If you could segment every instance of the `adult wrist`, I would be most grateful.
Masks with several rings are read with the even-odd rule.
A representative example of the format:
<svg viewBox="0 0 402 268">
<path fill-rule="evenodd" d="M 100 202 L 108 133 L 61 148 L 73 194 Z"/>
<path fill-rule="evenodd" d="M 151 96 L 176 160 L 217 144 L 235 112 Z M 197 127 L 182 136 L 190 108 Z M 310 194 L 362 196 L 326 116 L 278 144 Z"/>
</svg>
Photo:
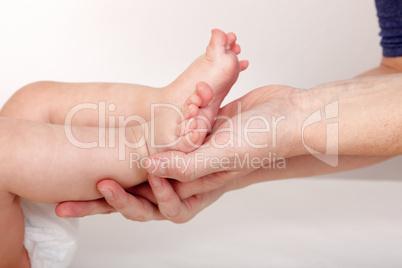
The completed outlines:
<svg viewBox="0 0 402 268">
<path fill-rule="evenodd" d="M 336 82 L 324 84 L 308 89 L 296 91 L 292 96 L 292 102 L 295 107 L 296 129 L 296 135 L 292 145 L 293 149 L 288 157 L 310 154 L 330 154 L 337 151 L 338 141 L 338 125 L 337 121 L 339 114 L 339 97 L 337 93 L 339 88 L 345 86 L 345 82 Z"/>
</svg>

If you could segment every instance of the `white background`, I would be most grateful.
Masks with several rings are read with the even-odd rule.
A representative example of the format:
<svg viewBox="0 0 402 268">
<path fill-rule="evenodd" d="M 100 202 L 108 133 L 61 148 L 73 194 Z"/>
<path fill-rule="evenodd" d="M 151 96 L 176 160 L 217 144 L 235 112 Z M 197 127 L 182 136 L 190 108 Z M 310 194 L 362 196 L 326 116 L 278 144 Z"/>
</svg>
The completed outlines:
<svg viewBox="0 0 402 268">
<path fill-rule="evenodd" d="M 237 33 L 243 51 L 240 58 L 250 59 L 250 67 L 241 76 L 225 102 L 239 97 L 257 87 L 270 84 L 284 84 L 306 88 L 325 82 L 349 78 L 378 65 L 381 55 L 374 1 L 360 0 L 301 0 L 161 1 L 10 1 L 0 1 L 0 102 L 4 103 L 17 89 L 26 84 L 37 80 L 125 82 L 159 86 L 169 83 L 203 52 L 208 42 L 211 29 L 216 27 Z M 226 195 L 187 224 L 177 225 L 167 222 L 136 223 L 125 220 L 120 215 L 96 216 L 81 220 L 80 248 L 72 267 L 307 267 L 394 267 L 402 265 L 402 202 L 401 157 L 376 166 L 352 172 L 320 177 L 272 182 L 252 186 Z"/>
</svg>

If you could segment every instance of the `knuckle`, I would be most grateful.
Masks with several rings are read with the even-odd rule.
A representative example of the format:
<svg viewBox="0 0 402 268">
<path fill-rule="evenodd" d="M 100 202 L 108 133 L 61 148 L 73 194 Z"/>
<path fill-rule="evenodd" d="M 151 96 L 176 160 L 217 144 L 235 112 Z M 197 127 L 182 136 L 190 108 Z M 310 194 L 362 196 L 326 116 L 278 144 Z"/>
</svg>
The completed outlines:
<svg viewBox="0 0 402 268">
<path fill-rule="evenodd" d="M 171 221 L 176 224 L 182 224 L 186 223 L 191 220 L 191 217 L 187 218 L 180 218 L 172 219 Z"/>
<path fill-rule="evenodd" d="M 182 156 L 179 158 L 183 160 L 178 162 L 176 161 L 178 160 L 169 160 L 171 166 L 172 167 L 166 170 L 166 174 L 168 178 L 173 178 L 184 182 L 192 180 L 194 178 L 195 172 L 191 164 L 187 165 L 182 164 L 182 161 L 187 163 L 189 159 L 184 155 L 180 155 Z"/>
<path fill-rule="evenodd" d="M 127 219 L 134 221 L 140 222 L 144 222 L 146 221 L 146 217 L 143 215 L 124 215 L 123 213 L 123 216 Z"/>
<path fill-rule="evenodd" d="M 184 180 L 184 182 L 187 182 L 192 181 L 195 177 L 195 171 L 192 169 L 186 169 L 186 171 L 185 169 L 183 173 L 182 171 L 182 177 Z"/>
<path fill-rule="evenodd" d="M 114 212 L 110 210 L 103 213 L 106 215 L 111 214 Z"/>
<path fill-rule="evenodd" d="M 174 220 L 179 220 L 179 217 L 181 213 L 181 209 L 178 207 L 174 208 L 172 208 L 165 212 L 165 216 L 169 219 Z"/>
<path fill-rule="evenodd" d="M 173 198 L 173 194 L 170 192 L 166 192 L 164 191 L 160 193 L 159 192 L 157 198 L 159 202 L 165 203 L 170 202 Z"/>
<path fill-rule="evenodd" d="M 204 180 L 204 184 L 206 188 L 212 190 L 220 187 L 226 184 L 228 180 L 225 176 L 227 176 L 226 174 L 222 175 L 223 174 L 215 174 L 215 176 L 207 176 Z"/>
<path fill-rule="evenodd" d="M 113 206 L 116 210 L 121 210 L 125 208 L 125 203 L 120 200 L 115 200 L 114 202 L 109 205 Z"/>
<path fill-rule="evenodd" d="M 176 178 L 180 180 L 184 178 L 182 177 L 185 176 L 186 172 L 186 170 L 182 165 L 174 164 L 174 166 L 170 173 L 167 174 L 169 177 Z"/>
</svg>

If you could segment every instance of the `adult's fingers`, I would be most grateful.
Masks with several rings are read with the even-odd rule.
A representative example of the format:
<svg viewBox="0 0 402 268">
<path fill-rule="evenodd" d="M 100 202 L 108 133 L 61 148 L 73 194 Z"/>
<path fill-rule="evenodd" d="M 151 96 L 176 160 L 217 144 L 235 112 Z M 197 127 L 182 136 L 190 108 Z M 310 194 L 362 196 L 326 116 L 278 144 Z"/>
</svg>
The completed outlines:
<svg viewBox="0 0 402 268">
<path fill-rule="evenodd" d="M 169 182 L 169 181 L 164 178 L 157 177 L 150 174 L 148 178 L 155 197 L 157 200 L 160 213 L 164 216 L 169 220 L 176 223 L 183 223 L 188 221 L 196 215 L 204 208 L 211 204 L 223 194 L 223 187 L 203 194 L 197 195 L 192 196 L 184 200 L 181 200 Z"/>
<path fill-rule="evenodd" d="M 164 218 L 156 206 L 155 207 L 152 203 L 145 199 L 140 197 L 136 197 L 128 193 L 116 182 L 112 180 L 103 180 L 97 184 L 98 189 L 100 193 L 104 196 L 107 203 L 126 218 L 134 221 L 138 221 L 163 220 Z"/>
<path fill-rule="evenodd" d="M 56 213 L 59 217 L 63 217 L 67 218 L 72 217 L 83 217 L 92 215 L 103 214 L 109 214 L 115 212 L 117 212 L 115 208 L 110 205 L 103 197 L 102 199 L 86 201 L 70 201 L 62 202 L 56 206 Z M 156 204 L 156 200 L 150 187 L 148 183 L 145 183 L 126 190 L 128 192 L 139 196 L 155 204 Z M 116 192 L 121 196 L 120 190 L 121 186 L 111 180 L 104 180 L 101 185 L 106 188 Z M 108 200 L 113 204 L 120 202 L 121 203 L 116 205 L 122 206 L 121 201 Z"/>
<path fill-rule="evenodd" d="M 145 199 L 140 197 L 136 197 L 128 193 L 118 184 L 112 180 L 104 180 L 98 183 L 98 188 L 105 198 L 93 201 L 74 201 L 60 203 L 56 209 L 57 215 L 61 217 L 82 217 L 97 214 L 107 214 L 113 212 L 119 212 L 128 219 L 138 221 L 161 220 L 169 220 L 178 223 L 186 222 L 191 219 L 203 209 L 212 203 L 224 193 L 224 187 L 216 188 L 222 183 L 215 183 L 209 184 L 204 181 L 200 184 L 196 181 L 188 183 L 192 187 L 184 188 L 188 184 L 174 181 L 174 187 L 165 179 L 161 179 L 162 184 L 160 184 L 150 175 L 150 184 L 143 184 L 136 190 L 131 188 L 129 192 L 137 192 L 153 199 L 152 203 Z M 197 193 L 202 189 L 206 191 L 211 188 L 216 189 L 200 194 L 191 195 Z M 182 197 L 179 197 L 176 191 L 181 192 Z M 158 208 L 152 204 L 158 202 Z"/>
<path fill-rule="evenodd" d="M 57 205 L 55 210 L 56 214 L 60 217 L 66 218 L 73 217 L 82 217 L 99 214 L 108 214 L 116 211 L 115 209 L 108 204 L 104 198 L 96 200 L 90 201 L 71 201 L 63 202 Z"/>
<path fill-rule="evenodd" d="M 149 201 L 154 204 L 158 204 L 157 203 L 156 199 L 148 182 L 145 182 L 143 183 L 127 189 L 125 189 L 125 191 L 137 196 L 141 197 Z"/>
<path fill-rule="evenodd" d="M 227 172 L 219 172 L 207 175 L 189 182 L 171 181 L 171 185 L 172 185 L 175 191 L 182 200 L 186 199 L 194 195 L 208 192 L 226 186 L 242 176 L 239 171 L 231 171 Z"/>
<path fill-rule="evenodd" d="M 174 191 L 178 196 L 182 200 L 186 199 L 192 196 L 214 190 L 233 183 L 232 182 L 236 179 L 240 178 L 241 176 L 238 171 L 234 172 L 228 171 L 230 172 L 220 172 L 207 175 L 189 182 L 182 182 L 175 180 L 168 180 Z M 155 204 L 159 203 L 158 202 L 153 192 L 149 183 L 148 182 L 125 190 L 128 192 L 146 199 Z"/>
<path fill-rule="evenodd" d="M 82 217 L 100 214 L 107 214 L 115 212 L 119 212 L 128 219 L 136 221 L 161 220 L 165 219 L 154 204 L 156 200 L 150 187 L 149 184 L 143 184 L 127 190 L 143 197 L 136 197 L 127 192 L 116 182 L 112 180 L 104 180 L 98 183 L 98 189 L 105 198 L 89 201 L 74 201 L 62 202 L 56 206 L 56 214 L 60 217 L 68 218 L 71 217 Z"/>
<path fill-rule="evenodd" d="M 155 196 L 158 203 L 158 207 L 162 215 L 163 215 L 168 219 L 172 221 L 177 223 L 181 223 L 187 221 L 191 217 L 192 213 L 185 207 L 183 205 L 178 195 L 174 191 L 172 187 L 166 179 L 150 175 L 149 174 L 148 179 Z"/>
<path fill-rule="evenodd" d="M 233 168 L 232 164 L 234 157 L 231 157 L 230 154 L 223 149 L 207 148 L 200 148 L 193 152 L 188 154 L 176 151 L 171 151 L 162 153 L 158 153 L 149 158 L 145 166 L 145 168 L 149 174 L 159 177 L 175 179 L 179 181 L 186 182 L 192 181 L 198 178 L 214 173 L 229 170 Z"/>
</svg>

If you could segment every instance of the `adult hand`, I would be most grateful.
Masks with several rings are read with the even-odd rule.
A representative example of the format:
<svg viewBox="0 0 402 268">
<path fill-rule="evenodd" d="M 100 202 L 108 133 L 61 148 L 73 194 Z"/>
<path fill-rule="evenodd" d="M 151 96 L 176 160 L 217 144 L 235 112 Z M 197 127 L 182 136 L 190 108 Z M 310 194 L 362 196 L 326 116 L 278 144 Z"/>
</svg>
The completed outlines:
<svg viewBox="0 0 402 268">
<path fill-rule="evenodd" d="M 338 167 L 334 168 L 317 159 L 311 155 L 304 155 L 286 159 L 286 169 L 265 169 L 261 168 L 242 177 L 230 178 L 229 173 L 225 174 L 220 173 L 208 175 L 193 181 L 184 183 L 179 181 L 162 179 L 162 187 L 152 187 L 154 179 L 150 177 L 150 184 L 145 183 L 127 190 L 125 190 L 113 180 L 104 180 L 98 183 L 98 189 L 108 189 L 112 194 L 111 196 L 108 191 L 100 190 L 105 199 L 82 202 L 66 202 L 59 204 L 56 210 L 58 215 L 64 217 L 82 217 L 97 214 L 106 214 L 114 212 L 119 212 L 128 219 L 136 221 L 163 220 L 169 220 L 176 223 L 182 223 L 190 220 L 203 209 L 210 205 L 224 193 L 233 190 L 240 189 L 252 184 L 274 180 L 307 177 L 317 175 L 346 171 L 371 165 L 388 159 L 383 157 L 370 157 L 340 156 Z"/>
<path fill-rule="evenodd" d="M 402 153 L 402 141 L 399 137 L 402 129 L 402 116 L 389 116 L 400 113 L 402 75 L 375 76 L 324 84 L 307 90 L 302 90 L 281 86 L 271 86 L 258 89 L 241 98 L 243 105 L 241 112 L 215 125 L 211 134 L 203 146 L 191 153 L 171 152 L 158 153 L 152 156 L 147 172 L 155 176 L 172 178 L 184 182 L 193 180 L 209 174 L 221 172 L 232 173 L 242 176 L 261 167 L 266 167 L 273 163 L 282 162 L 285 158 L 312 154 L 322 161 L 334 167 L 338 165 L 338 155 L 353 156 L 394 156 Z M 222 109 L 221 115 L 233 114 L 234 105 L 232 103 Z"/>
<path fill-rule="evenodd" d="M 150 176 L 150 184 L 144 184 L 128 189 L 129 194 L 119 185 L 111 180 L 102 180 L 97 186 L 100 192 L 105 198 L 100 200 L 79 202 L 65 202 L 58 205 L 56 211 L 59 216 L 66 217 L 80 217 L 95 214 L 103 214 L 117 211 L 127 218 L 133 220 L 140 221 L 168 219 L 174 222 L 186 222 L 200 211 L 220 197 L 224 192 L 230 189 L 245 187 L 248 181 L 242 176 L 252 172 L 249 177 L 257 177 L 257 172 L 252 171 L 259 168 L 262 163 L 257 164 L 240 170 L 232 169 L 228 170 L 222 169 L 216 169 L 212 166 L 206 165 L 202 172 L 196 173 L 186 173 L 194 177 L 202 175 L 202 178 L 186 183 L 182 183 L 178 181 L 169 181 L 163 178 Z M 245 146 L 233 143 L 234 133 L 235 128 L 239 128 L 245 124 L 251 126 L 253 122 L 263 123 L 263 129 L 269 127 L 269 120 L 275 120 L 285 111 L 291 111 L 292 104 L 289 98 L 295 89 L 283 86 L 271 86 L 257 89 L 221 109 L 220 117 L 224 119 L 218 120 L 209 138 L 208 144 L 211 147 L 204 146 L 196 151 L 205 150 L 211 157 L 219 155 L 227 160 L 234 150 L 242 157 L 249 153 L 254 153 L 253 157 L 264 157 L 264 152 L 270 152 L 268 141 L 274 140 L 265 132 L 250 132 L 239 142 L 247 145 Z M 283 133 L 288 136 L 287 140 L 292 140 L 292 134 L 284 127 Z M 284 119 L 294 123 L 295 119 L 287 115 Z M 276 150 L 277 143 L 272 148 L 279 154 L 287 150 Z M 286 139 L 277 135 L 273 139 L 278 139 L 282 142 Z M 265 165 L 270 164 L 272 158 L 267 159 Z M 261 144 L 268 144 L 261 151 Z M 221 148 L 223 143 L 227 143 L 226 148 Z M 276 125 L 274 131 L 278 131 L 278 125 Z M 227 127 L 233 123 L 232 129 Z M 271 104 L 267 105 L 268 100 Z"/>
<path fill-rule="evenodd" d="M 339 162 L 337 167 L 329 166 L 312 155 L 297 156 L 286 159 L 286 169 L 259 169 L 243 177 L 237 176 L 235 171 L 222 171 L 204 176 L 199 179 L 186 183 L 175 181 L 170 182 L 171 186 L 167 180 L 163 181 L 163 187 L 153 193 L 151 187 L 143 185 L 136 188 L 135 192 L 147 198 L 136 203 L 135 197 L 125 192 L 121 187 L 111 180 L 103 181 L 104 185 L 109 187 L 115 194 L 115 198 L 111 199 L 105 196 L 109 204 L 105 200 L 85 202 L 66 202 L 58 206 L 58 216 L 74 216 L 78 217 L 87 215 L 120 211 L 129 219 L 162 219 L 164 215 L 180 215 L 174 219 L 180 218 L 180 222 L 190 219 L 202 208 L 213 202 L 213 198 L 203 198 L 201 194 L 193 203 L 185 202 L 188 197 L 217 189 L 215 199 L 226 191 L 243 187 L 250 184 L 262 181 L 287 178 L 303 177 L 344 171 L 359 168 L 383 161 L 400 151 L 400 142 L 393 142 L 392 130 L 401 125 L 395 122 L 382 134 L 391 138 L 382 140 L 392 142 L 391 145 L 377 140 L 376 146 L 364 146 L 368 139 L 364 137 L 358 140 L 354 139 L 356 132 L 362 133 L 361 129 L 367 130 L 366 136 L 377 137 L 371 130 L 376 128 L 367 129 L 363 114 L 356 112 L 354 107 L 356 103 L 364 103 L 367 107 L 364 115 L 377 121 L 383 120 L 378 114 L 378 109 L 372 109 L 378 106 L 382 107 L 383 114 L 389 114 L 388 110 L 397 110 L 399 95 L 400 76 L 378 76 L 363 80 L 360 79 L 335 83 L 316 87 L 315 91 L 306 92 L 311 95 L 310 104 L 298 103 L 288 97 L 290 104 L 297 103 L 299 107 L 305 108 L 310 111 L 307 115 L 334 99 L 338 99 L 344 113 L 339 116 L 339 124 L 344 126 L 345 134 L 340 131 L 339 135 L 343 141 L 354 140 L 340 147 L 340 153 Z M 287 87 L 266 87 L 251 92 L 240 99 L 224 107 L 221 113 L 231 117 L 237 115 L 237 103 L 242 102 L 243 112 L 271 97 L 273 102 L 278 102 L 278 97 L 286 95 L 291 96 L 296 89 L 288 88 L 287 92 L 282 91 Z M 194 171 L 191 176 L 177 172 L 178 177 L 186 179 L 198 176 L 197 174 L 208 173 L 205 169 L 201 172 Z M 158 212 L 152 204 L 157 203 L 157 199 L 165 201 Z M 315 147 L 321 143 L 316 139 L 321 135 L 311 135 Z M 216 124 L 215 131 L 219 130 L 222 124 Z M 384 105 L 378 104 L 379 100 L 383 100 Z M 174 169 L 166 171 L 175 174 Z M 379 69 L 374 74 L 382 74 Z M 355 115 L 360 116 L 360 120 L 356 120 Z M 176 213 L 166 213 L 168 209 Z M 375 112 L 377 116 L 370 116 Z M 365 155 L 378 155 L 376 156 L 363 156 Z M 319 105 L 314 105 L 315 101 Z M 147 209 L 151 205 L 152 209 Z M 360 99 L 356 102 L 356 98 Z"/>
<path fill-rule="evenodd" d="M 186 222 L 192 218 L 204 208 L 208 206 L 220 197 L 225 191 L 225 187 L 218 188 L 207 192 L 190 196 L 193 192 L 194 188 L 186 186 L 186 183 L 181 183 L 181 192 L 186 194 L 182 198 L 176 193 L 177 189 L 167 179 L 155 177 L 151 175 L 149 177 L 149 184 L 143 184 L 135 188 L 129 190 L 125 190 L 116 182 L 112 180 L 104 180 L 99 182 L 97 186 L 104 199 L 89 201 L 72 201 L 60 203 L 56 208 L 56 214 L 61 217 L 81 217 L 98 214 L 108 214 L 114 212 L 118 212 L 128 219 L 141 222 L 153 220 L 169 220 L 176 223 L 181 223 Z M 197 189 L 194 193 L 200 190 L 202 189 Z"/>
<path fill-rule="evenodd" d="M 300 154 L 302 150 L 299 128 L 300 116 L 305 114 L 300 110 L 301 104 L 295 105 L 293 94 L 302 90 L 284 86 L 267 86 L 255 90 L 222 108 L 211 133 L 201 147 L 194 151 L 187 154 L 180 152 L 169 151 L 152 155 L 146 168 L 148 173 L 160 177 L 166 177 L 185 182 L 191 181 L 210 174 L 223 174 L 234 178 L 243 176 L 262 167 L 269 167 L 274 164 L 280 164 L 286 158 Z"/>
</svg>

